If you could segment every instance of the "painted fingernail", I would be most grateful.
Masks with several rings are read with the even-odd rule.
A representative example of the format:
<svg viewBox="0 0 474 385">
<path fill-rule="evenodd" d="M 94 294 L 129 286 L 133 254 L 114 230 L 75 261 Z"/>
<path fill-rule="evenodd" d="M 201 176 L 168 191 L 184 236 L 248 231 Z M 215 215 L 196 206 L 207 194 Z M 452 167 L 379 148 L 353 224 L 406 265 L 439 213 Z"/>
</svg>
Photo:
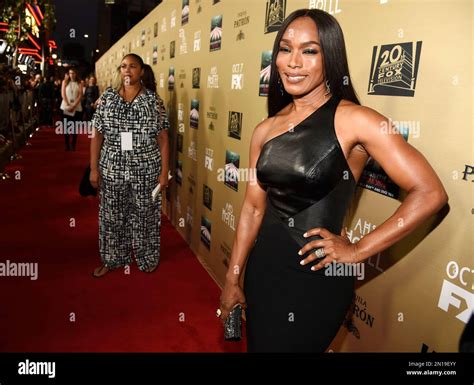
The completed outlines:
<svg viewBox="0 0 474 385">
<path fill-rule="evenodd" d="M 302 251 L 301 250 L 297 252 L 299 253 L 297 254 L 302 255 Z"/>
<path fill-rule="evenodd" d="M 316 269 L 316 267 L 314 266 L 310 268 L 312 269 L 310 270 L 315 271 Z"/>
<path fill-rule="evenodd" d="M 306 232 L 305 234 L 304 232 L 303 237 L 307 237 L 308 236 Z"/>
<path fill-rule="evenodd" d="M 304 259 L 303 261 L 302 259 L 300 262 L 300 265 L 304 265 L 305 263 Z"/>
</svg>

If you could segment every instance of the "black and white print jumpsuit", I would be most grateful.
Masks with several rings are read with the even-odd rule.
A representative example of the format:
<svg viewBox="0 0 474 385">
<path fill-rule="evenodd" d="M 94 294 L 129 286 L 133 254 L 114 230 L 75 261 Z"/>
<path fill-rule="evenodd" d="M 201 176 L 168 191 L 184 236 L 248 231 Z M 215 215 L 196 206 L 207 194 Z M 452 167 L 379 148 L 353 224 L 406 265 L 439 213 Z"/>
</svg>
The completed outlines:
<svg viewBox="0 0 474 385">
<path fill-rule="evenodd" d="M 92 120 L 92 124 L 104 137 L 99 160 L 99 171 L 101 177 L 99 215 L 99 249 L 103 264 L 110 269 L 130 264 L 132 251 L 140 271 L 155 267 L 158 263 L 160 255 L 161 193 L 153 203 L 152 191 L 156 187 L 161 170 L 161 156 L 157 138 L 160 131 L 169 129 L 169 123 L 162 99 L 152 91 L 147 90 L 130 102 L 125 101 L 115 89 L 109 88 L 104 93 Z M 122 150 L 121 139 L 121 132 L 132 132 L 133 150 Z"/>
</svg>

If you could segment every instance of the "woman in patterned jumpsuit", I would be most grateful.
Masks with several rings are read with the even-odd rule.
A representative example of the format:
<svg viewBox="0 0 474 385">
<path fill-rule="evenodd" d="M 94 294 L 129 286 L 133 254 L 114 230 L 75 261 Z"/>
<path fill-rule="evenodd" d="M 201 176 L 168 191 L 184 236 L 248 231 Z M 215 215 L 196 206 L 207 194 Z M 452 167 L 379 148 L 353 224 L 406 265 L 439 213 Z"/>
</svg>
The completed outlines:
<svg viewBox="0 0 474 385">
<path fill-rule="evenodd" d="M 90 182 L 95 187 L 100 187 L 99 226 L 99 246 L 102 264 L 94 270 L 93 277 L 100 277 L 117 268 L 131 263 L 132 251 L 140 271 L 153 272 L 158 267 L 160 251 L 161 195 L 154 201 L 152 197 L 153 190 L 159 182 L 163 190 L 168 184 L 169 156 L 168 129 L 169 125 L 162 99 L 152 90 L 146 89 L 142 80 L 144 73 L 144 62 L 138 55 L 128 54 L 122 60 L 120 67 L 121 85 L 119 89 L 108 88 L 101 97 L 92 120 L 94 133 L 91 142 L 91 165 Z"/>
</svg>

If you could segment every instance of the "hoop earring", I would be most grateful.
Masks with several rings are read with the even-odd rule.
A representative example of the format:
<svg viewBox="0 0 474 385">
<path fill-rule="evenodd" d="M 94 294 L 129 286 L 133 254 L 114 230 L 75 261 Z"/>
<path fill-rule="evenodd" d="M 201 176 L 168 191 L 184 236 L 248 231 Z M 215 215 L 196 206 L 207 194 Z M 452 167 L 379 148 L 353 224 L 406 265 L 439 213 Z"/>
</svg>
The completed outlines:
<svg viewBox="0 0 474 385">
<path fill-rule="evenodd" d="M 281 80 L 280 76 L 278 76 L 278 85 L 282 96 L 283 94 L 284 96 L 284 90 Z"/>
<path fill-rule="evenodd" d="M 326 91 L 325 96 L 329 95 L 331 93 L 329 81 L 327 79 L 326 84 L 326 89 L 327 93 Z"/>
</svg>

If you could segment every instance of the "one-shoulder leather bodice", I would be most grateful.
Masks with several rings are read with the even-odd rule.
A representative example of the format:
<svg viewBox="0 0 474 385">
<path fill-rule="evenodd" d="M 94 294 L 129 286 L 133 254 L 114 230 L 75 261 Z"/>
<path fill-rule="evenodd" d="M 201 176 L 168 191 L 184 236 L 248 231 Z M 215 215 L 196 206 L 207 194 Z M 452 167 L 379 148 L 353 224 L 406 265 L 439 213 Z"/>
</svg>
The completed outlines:
<svg viewBox="0 0 474 385">
<path fill-rule="evenodd" d="M 336 135 L 334 125 L 334 117 L 339 100 L 333 97 L 292 129 L 271 139 L 264 144 L 257 162 L 257 178 L 267 192 L 267 208 L 283 220 L 289 222 L 290 230 L 301 245 L 309 241 L 302 238 L 302 234 L 310 228 L 321 226 L 326 228 L 335 233 L 339 234 L 345 214 L 356 186 L 356 182 L 346 160 Z"/>
</svg>

